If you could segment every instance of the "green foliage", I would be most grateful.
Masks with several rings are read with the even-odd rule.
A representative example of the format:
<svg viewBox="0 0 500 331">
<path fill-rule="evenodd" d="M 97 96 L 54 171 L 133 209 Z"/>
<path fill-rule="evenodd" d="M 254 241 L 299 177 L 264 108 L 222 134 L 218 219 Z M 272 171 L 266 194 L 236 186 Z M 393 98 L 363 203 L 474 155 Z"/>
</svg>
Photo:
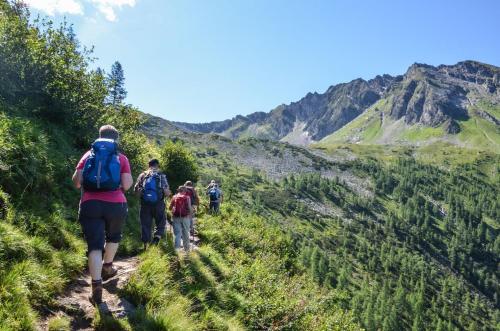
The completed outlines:
<svg viewBox="0 0 500 331">
<path fill-rule="evenodd" d="M 354 319 L 368 330 L 435 329 L 439 330 L 474 329 L 492 330 L 499 326 L 499 275 L 497 270 L 500 247 L 498 155 L 478 151 L 457 153 L 447 147 L 439 152 L 422 149 L 351 146 L 342 149 L 347 156 L 360 152 L 364 157 L 340 164 L 343 170 L 370 182 L 372 192 L 362 195 L 340 178 L 327 179 L 317 174 L 295 174 L 272 183 L 257 169 L 235 166 L 228 155 L 212 146 L 188 146 L 168 141 L 160 150 L 139 132 L 144 119 L 136 109 L 121 102 L 107 105 L 108 86 L 101 71 L 89 71 L 91 53 L 80 47 L 71 27 L 64 23 L 59 29 L 44 20 L 29 24 L 29 15 L 22 5 L 0 0 L 0 205 L 0 329 L 34 330 L 40 310 L 52 307 L 53 299 L 85 264 L 85 249 L 79 225 L 75 223 L 78 194 L 71 186 L 70 177 L 76 162 L 95 137 L 100 124 L 114 124 L 121 133 L 120 147 L 129 158 L 134 172 L 144 168 L 149 157 L 160 155 L 162 167 L 174 188 L 188 180 L 217 178 L 222 184 L 231 203 L 222 205 L 222 215 L 215 217 L 200 216 L 200 236 L 204 245 L 186 257 L 176 255 L 169 240 L 141 255 L 141 264 L 123 293 L 139 306 L 137 311 L 125 321 L 97 314 L 93 326 L 99 330 L 208 330 L 276 329 L 297 330 L 358 330 Z M 120 254 L 136 254 L 140 246 L 137 222 L 137 199 L 129 199 L 129 217 Z M 483 134 L 461 122 L 465 142 L 495 140 L 496 129 L 479 118 L 475 124 Z M 370 109 L 371 117 L 352 121 L 352 129 L 366 128 L 364 140 L 378 139 L 380 131 L 379 111 Z M 250 139 L 237 143 L 237 148 L 261 145 L 275 156 L 285 155 L 283 145 Z M 316 169 L 328 168 L 330 163 L 308 152 L 301 152 L 312 160 Z M 50 321 L 52 329 L 63 329 L 68 325 L 63 317 Z M 229 145 L 228 139 L 215 136 L 211 140 Z M 300 151 L 297 147 L 290 147 L 294 156 Z M 196 160 L 188 147 L 196 148 Z"/>
<path fill-rule="evenodd" d="M 189 316 L 190 308 L 190 301 L 179 292 L 179 284 L 175 279 L 175 271 L 176 263 L 172 256 L 166 256 L 162 254 L 160 250 L 153 247 L 146 252 L 142 257 L 142 262 L 125 289 L 125 293 L 134 302 L 144 307 L 144 310 L 139 310 L 135 315 L 131 317 L 131 322 L 139 328 L 137 329 L 148 330 L 152 329 L 159 330 L 194 330 L 198 329 L 197 322 L 193 317 Z M 167 250 L 172 254 L 172 249 Z"/>
<path fill-rule="evenodd" d="M 76 162 L 97 135 L 98 126 L 109 121 L 120 129 L 123 140 L 122 147 L 130 157 L 132 166 L 136 167 L 147 160 L 146 149 L 150 146 L 143 135 L 138 134 L 136 130 L 141 123 L 137 111 L 129 106 L 111 109 L 103 103 L 107 92 L 102 73 L 89 71 L 90 53 L 80 48 L 71 27 L 65 23 L 57 29 L 49 22 L 36 20 L 33 24 L 29 23 L 29 14 L 20 3 L 12 4 L 4 0 L 0 0 L 0 73 L 2 77 L 0 84 L 0 266 L 0 329 L 26 330 L 35 329 L 38 310 L 51 308 L 55 297 L 85 264 L 85 245 L 83 241 L 79 224 L 75 222 L 79 192 L 73 189 L 70 178 Z M 121 251 L 133 252 L 139 246 L 129 240 Z M 137 207 L 131 202 L 131 218 L 137 217 Z M 128 224 L 127 231 L 133 232 Z"/>
<path fill-rule="evenodd" d="M 170 185 L 173 191 L 180 185 L 183 185 L 188 180 L 195 182 L 197 182 L 199 175 L 197 164 L 192 154 L 179 142 L 176 143 L 169 141 L 161 148 L 160 155 L 160 166 L 162 170 L 167 176 Z"/>
<path fill-rule="evenodd" d="M 71 330 L 71 328 L 70 321 L 68 317 L 63 315 L 57 315 L 59 316 L 55 316 L 48 321 L 48 330 L 51 331 L 67 331 Z"/>
<path fill-rule="evenodd" d="M 186 256 L 177 256 L 171 246 L 161 246 L 161 250 L 152 248 L 144 254 L 137 274 L 133 276 L 125 291 L 135 303 L 145 306 L 145 311 L 137 325 L 159 325 L 158 317 L 165 317 L 182 324 L 182 330 L 242 330 L 246 329 L 329 330 L 355 330 L 359 329 L 352 321 L 352 316 L 339 307 L 343 294 L 339 292 L 323 293 L 305 274 L 297 272 L 293 265 L 294 254 L 290 239 L 278 227 L 244 212 L 233 204 L 225 206 L 220 217 L 199 217 L 199 229 L 203 244 L 199 249 Z M 180 329 L 177 325 L 160 324 L 162 329 Z M 189 318 L 182 314 L 189 311 Z"/>
<path fill-rule="evenodd" d="M 0 45 L 0 75 L 4 78 L 0 87 L 0 100 L 11 107 L 12 111 L 25 115 L 38 117 L 56 124 L 64 124 L 65 130 L 82 142 L 87 138 L 90 130 L 96 123 L 99 116 L 99 110 L 103 108 L 106 89 L 102 75 L 88 71 L 88 64 L 91 59 L 89 50 L 80 49 L 71 26 L 65 23 L 56 29 L 50 21 L 37 21 L 36 25 L 29 24 L 29 15 L 18 2 L 12 6 L 7 0 L 1 0 L 0 5 Z"/>
</svg>

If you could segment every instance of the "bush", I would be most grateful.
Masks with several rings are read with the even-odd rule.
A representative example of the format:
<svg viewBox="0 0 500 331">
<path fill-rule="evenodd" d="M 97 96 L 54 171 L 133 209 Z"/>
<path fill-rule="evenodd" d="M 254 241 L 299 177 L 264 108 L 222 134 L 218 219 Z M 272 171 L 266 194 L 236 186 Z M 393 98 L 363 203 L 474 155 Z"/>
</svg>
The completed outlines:
<svg viewBox="0 0 500 331">
<path fill-rule="evenodd" d="M 182 185 L 188 180 L 195 182 L 198 180 L 199 174 L 195 159 L 189 150 L 188 150 L 180 143 L 174 143 L 169 141 L 162 147 L 160 165 L 162 170 L 167 176 L 170 186 L 173 191 L 180 185 Z"/>
</svg>

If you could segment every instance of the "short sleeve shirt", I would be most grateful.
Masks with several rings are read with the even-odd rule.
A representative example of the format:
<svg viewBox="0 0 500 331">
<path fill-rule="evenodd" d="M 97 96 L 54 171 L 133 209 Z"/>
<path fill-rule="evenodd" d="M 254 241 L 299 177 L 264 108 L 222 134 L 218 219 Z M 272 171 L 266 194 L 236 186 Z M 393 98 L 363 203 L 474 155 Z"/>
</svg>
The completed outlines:
<svg viewBox="0 0 500 331">
<path fill-rule="evenodd" d="M 167 178 L 165 174 L 161 173 L 159 173 L 160 177 L 160 187 L 163 189 L 169 189 L 169 186 Z M 140 187 L 142 187 L 143 183 L 144 180 L 148 172 L 149 171 L 144 171 L 146 172 L 141 173 L 137 179 L 137 185 Z"/>
<path fill-rule="evenodd" d="M 120 188 L 114 191 L 91 192 L 83 190 L 82 198 L 81 199 L 81 203 L 90 200 L 98 200 L 107 202 L 118 203 L 126 203 L 127 201 L 123 190 Z M 129 161 L 127 157 L 123 154 L 119 153 L 120 167 L 120 174 L 129 173 L 130 175 L 131 171 Z M 90 150 L 82 156 L 76 167 L 77 170 L 82 170 L 86 161 L 90 154 Z"/>
</svg>

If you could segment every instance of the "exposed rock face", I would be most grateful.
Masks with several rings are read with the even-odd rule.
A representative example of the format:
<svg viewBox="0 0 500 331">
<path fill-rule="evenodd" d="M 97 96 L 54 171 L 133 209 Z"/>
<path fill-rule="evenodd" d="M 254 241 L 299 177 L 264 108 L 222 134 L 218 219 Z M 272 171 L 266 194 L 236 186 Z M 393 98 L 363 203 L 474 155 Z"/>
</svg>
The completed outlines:
<svg viewBox="0 0 500 331">
<path fill-rule="evenodd" d="M 330 87 L 325 94 L 321 95 L 325 98 L 323 106 L 319 111 L 312 109 L 304 115 L 308 116 L 304 120 L 308 119 L 306 129 L 311 133 L 313 140 L 318 140 L 339 129 L 352 120 L 380 99 L 391 85 L 398 81 L 399 79 L 388 75 L 380 76 L 368 81 L 361 79 L 357 79 L 346 84 L 341 84 Z"/>
<path fill-rule="evenodd" d="M 450 118 L 446 121 L 444 126 L 445 132 L 449 133 L 450 134 L 455 134 L 459 133 L 461 129 L 460 128 L 459 124 L 454 120 Z"/>
<path fill-rule="evenodd" d="M 423 64 L 413 64 L 404 75 L 395 77 L 388 75 L 378 76 L 370 80 L 357 79 L 347 83 L 332 86 L 324 93 L 309 93 L 299 101 L 286 105 L 280 105 L 268 113 L 259 112 L 244 116 L 240 116 L 224 121 L 199 124 L 172 123 L 178 127 L 191 131 L 205 133 L 218 133 L 231 138 L 246 136 L 279 140 L 290 134 L 296 134 L 297 126 L 303 130 L 302 134 L 307 136 L 308 140 L 319 140 L 343 127 L 383 97 L 389 101 L 389 116 L 396 120 L 403 118 L 406 124 L 419 124 L 435 127 L 444 124 L 447 132 L 452 134 L 461 131 L 457 120 L 466 120 L 469 116 L 467 108 L 481 98 L 490 100 L 494 103 L 500 104 L 500 68 L 472 61 L 464 61 L 451 66 L 443 65 L 436 67 Z M 498 125 L 498 120 L 485 112 L 484 117 Z"/>
<path fill-rule="evenodd" d="M 468 118 L 467 107 L 468 102 L 467 97 L 468 90 L 466 84 L 458 84 L 455 80 L 450 80 L 446 69 L 442 70 L 431 66 L 419 64 L 413 64 L 404 76 L 403 81 L 391 91 L 388 93 L 393 96 L 393 100 L 390 115 L 395 119 L 399 119 L 403 117 L 406 124 L 411 124 L 420 123 L 429 126 L 438 126 L 451 119 L 458 120 L 464 120 Z"/>
<path fill-rule="evenodd" d="M 314 140 L 318 140 L 342 127 L 356 117 L 382 97 L 388 88 L 401 78 L 383 75 L 368 81 L 357 79 L 347 83 L 331 86 L 324 94 L 314 93 L 309 93 L 299 101 L 286 105 L 280 105 L 268 113 L 259 112 L 244 116 L 237 116 L 230 120 L 199 124 L 180 123 L 174 122 L 175 126 L 192 131 L 204 133 L 221 133 L 232 138 L 239 137 L 243 132 L 250 133 L 249 135 L 263 138 L 280 139 L 284 137 L 293 130 L 297 122 L 305 123 L 305 129 Z M 268 130 L 257 134 L 252 134 L 252 129 L 255 125 L 268 127 Z"/>
</svg>

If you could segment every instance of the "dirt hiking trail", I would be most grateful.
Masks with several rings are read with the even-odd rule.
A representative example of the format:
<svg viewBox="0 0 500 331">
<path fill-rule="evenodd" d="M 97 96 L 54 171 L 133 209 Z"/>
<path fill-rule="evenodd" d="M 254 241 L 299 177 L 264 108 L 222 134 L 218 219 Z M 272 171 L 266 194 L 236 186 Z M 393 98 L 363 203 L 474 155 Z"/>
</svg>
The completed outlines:
<svg viewBox="0 0 500 331">
<path fill-rule="evenodd" d="M 64 293 L 56 299 L 56 304 L 59 311 L 52 311 L 50 315 L 40 324 L 38 330 L 48 330 L 48 321 L 55 316 L 65 316 L 69 318 L 71 322 L 71 330 L 93 330 L 92 324 L 95 314 L 95 307 L 89 302 L 89 298 L 91 291 L 90 277 L 87 271 L 82 274 L 72 283 L 68 287 Z M 103 302 L 99 307 L 101 312 L 112 316 L 116 318 L 122 318 L 127 316 L 135 310 L 135 306 L 125 299 L 119 296 L 119 291 L 123 288 L 138 265 L 139 261 L 138 257 L 130 257 L 128 258 L 118 259 L 114 262 L 114 266 L 118 269 L 117 275 L 103 283 Z"/>
<path fill-rule="evenodd" d="M 65 288 L 65 292 L 60 295 L 56 300 L 56 308 L 49 311 L 38 326 L 36 330 L 43 331 L 47 331 L 50 319 L 59 316 L 69 318 L 71 330 L 88 331 L 94 330 L 92 323 L 95 317 L 96 309 L 89 301 L 89 297 L 91 293 L 90 275 L 87 270 Z M 117 275 L 103 283 L 103 303 L 98 306 L 101 314 L 110 315 L 117 319 L 125 318 L 135 311 L 135 306 L 127 300 L 120 296 L 120 290 L 124 288 L 140 262 L 138 256 L 116 259 L 113 264 L 118 270 Z M 200 242 L 199 236 L 195 235 L 190 237 L 191 250 L 197 250 Z M 171 234 L 166 236 L 171 240 Z"/>
</svg>

